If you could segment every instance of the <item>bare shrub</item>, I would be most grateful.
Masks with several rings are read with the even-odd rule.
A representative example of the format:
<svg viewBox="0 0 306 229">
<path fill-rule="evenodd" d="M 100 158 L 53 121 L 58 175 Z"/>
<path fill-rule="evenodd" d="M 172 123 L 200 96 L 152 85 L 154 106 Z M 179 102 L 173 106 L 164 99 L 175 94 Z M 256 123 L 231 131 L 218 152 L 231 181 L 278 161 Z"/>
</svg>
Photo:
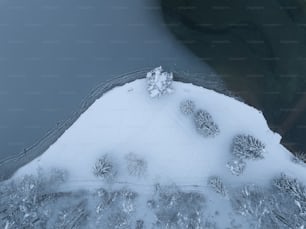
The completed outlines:
<svg viewBox="0 0 306 229">
<path fill-rule="evenodd" d="M 196 128 L 199 133 L 205 137 L 213 137 L 219 134 L 220 132 L 218 125 L 215 123 L 211 115 L 207 112 L 203 110 L 199 110 L 195 113 L 194 117 L 194 121 Z"/>
<path fill-rule="evenodd" d="M 212 176 L 208 178 L 207 184 L 217 193 L 222 195 L 223 196 L 227 196 L 227 191 L 224 184 L 221 179 L 220 177 L 216 176 Z"/>
<path fill-rule="evenodd" d="M 293 154 L 291 159 L 294 163 L 304 165 L 306 165 L 306 153 L 302 152 L 297 152 Z"/>
<path fill-rule="evenodd" d="M 186 99 L 187 100 L 183 100 L 180 104 L 180 109 L 181 113 L 187 116 L 192 115 L 195 111 L 196 107 L 194 102 L 192 100 Z"/>
<path fill-rule="evenodd" d="M 144 159 L 137 155 L 133 153 L 129 153 L 125 158 L 127 161 L 127 167 L 128 173 L 132 176 L 140 177 L 140 176 L 144 175 L 147 169 L 147 163 Z"/>
<path fill-rule="evenodd" d="M 230 171 L 233 175 L 237 176 L 241 175 L 244 171 L 246 166 L 246 164 L 243 160 L 237 159 L 239 160 L 234 159 L 234 160 L 229 161 L 226 166 L 228 167 Z"/>
<path fill-rule="evenodd" d="M 117 172 L 116 171 L 113 162 L 108 154 L 105 154 L 96 161 L 94 166 L 93 169 L 94 174 L 98 177 L 109 180 L 115 177 Z"/>
</svg>

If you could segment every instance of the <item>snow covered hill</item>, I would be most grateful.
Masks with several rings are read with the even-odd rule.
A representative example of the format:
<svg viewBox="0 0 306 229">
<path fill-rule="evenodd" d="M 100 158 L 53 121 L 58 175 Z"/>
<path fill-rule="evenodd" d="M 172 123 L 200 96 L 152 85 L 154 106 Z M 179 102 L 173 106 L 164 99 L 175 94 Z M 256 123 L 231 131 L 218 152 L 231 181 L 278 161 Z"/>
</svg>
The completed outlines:
<svg viewBox="0 0 306 229">
<path fill-rule="evenodd" d="M 10 180 L 0 183 L 0 225 L 6 228 L 17 228 L 21 225 L 31 228 L 61 228 L 65 227 L 90 228 L 267 228 L 303 228 L 306 223 L 306 209 L 305 168 L 303 162 L 293 157 L 280 143 L 281 137 L 270 130 L 261 112 L 234 99 L 201 87 L 172 80 L 172 74 L 166 73 L 161 68 L 157 68 L 147 74 L 147 78 L 135 81 L 109 91 L 94 103 L 44 154 L 20 169 Z"/>
</svg>

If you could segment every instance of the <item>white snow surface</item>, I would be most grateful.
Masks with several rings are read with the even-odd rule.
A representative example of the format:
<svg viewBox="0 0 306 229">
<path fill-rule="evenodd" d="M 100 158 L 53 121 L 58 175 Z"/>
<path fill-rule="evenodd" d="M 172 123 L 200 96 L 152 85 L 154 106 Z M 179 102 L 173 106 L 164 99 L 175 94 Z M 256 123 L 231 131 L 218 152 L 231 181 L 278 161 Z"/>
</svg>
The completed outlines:
<svg viewBox="0 0 306 229">
<path fill-rule="evenodd" d="M 132 189 L 140 191 L 146 187 L 159 183 L 164 184 L 175 183 L 179 186 L 186 186 L 191 185 L 206 186 L 208 177 L 215 175 L 220 176 L 226 185 L 234 187 L 246 183 L 253 183 L 263 185 L 282 172 L 305 181 L 306 175 L 302 166 L 295 164 L 290 160 L 291 154 L 280 143 L 281 137 L 270 130 L 261 112 L 237 100 L 204 88 L 190 84 L 174 81 L 172 85 L 175 93 L 154 99 L 150 98 L 146 90 L 146 79 L 141 79 L 113 89 L 105 94 L 99 99 L 44 153 L 30 163 L 19 169 L 13 178 L 27 174 L 36 174 L 38 168 L 49 169 L 57 168 L 67 170 L 69 175 L 67 186 L 72 189 L 89 189 L 102 186 L 104 181 L 94 175 L 93 167 L 97 159 L 107 153 L 115 163 L 118 173 L 113 183 L 131 184 Z M 266 153 L 263 160 L 247 161 L 246 171 L 240 176 L 233 176 L 225 164 L 232 159 L 230 150 L 233 137 L 238 134 L 250 134 L 262 141 L 266 146 Z M 195 102 L 197 109 L 203 109 L 209 112 L 220 129 L 220 134 L 213 138 L 205 138 L 196 131 L 193 121 L 180 112 L 179 103 L 185 99 L 189 99 Z M 127 171 L 126 155 L 131 152 L 147 160 L 147 170 L 143 177 L 130 176 Z"/>
</svg>

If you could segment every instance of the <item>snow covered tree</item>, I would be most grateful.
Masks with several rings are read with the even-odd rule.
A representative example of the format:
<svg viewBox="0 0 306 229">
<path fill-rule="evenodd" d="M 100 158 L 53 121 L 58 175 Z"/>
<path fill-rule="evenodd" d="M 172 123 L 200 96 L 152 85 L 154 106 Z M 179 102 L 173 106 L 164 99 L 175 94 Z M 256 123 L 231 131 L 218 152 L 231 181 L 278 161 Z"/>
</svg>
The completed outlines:
<svg viewBox="0 0 306 229">
<path fill-rule="evenodd" d="M 219 134 L 220 132 L 218 125 L 215 123 L 211 115 L 207 112 L 203 110 L 198 110 L 194 115 L 194 121 L 197 131 L 205 137 L 213 137 Z"/>
<path fill-rule="evenodd" d="M 127 167 L 128 173 L 132 176 L 140 177 L 140 176 L 144 175 L 147 169 L 147 163 L 144 159 L 133 153 L 129 153 L 125 158 L 127 161 Z"/>
<path fill-rule="evenodd" d="M 149 202 L 152 209 L 153 210 L 157 220 L 155 224 L 156 228 L 161 228 L 174 229 L 181 228 L 194 229 L 192 228 L 198 229 L 203 228 L 203 205 L 205 201 L 204 197 L 202 194 L 195 192 L 184 192 L 178 189 L 175 185 L 165 186 L 161 186 L 157 185 L 155 197 Z"/>
<path fill-rule="evenodd" d="M 237 158 L 242 160 L 247 159 L 251 159 L 255 160 L 256 159 L 263 159 L 265 151 L 265 146 L 261 141 L 250 135 L 245 135 L 241 134 L 234 137 L 232 145 L 232 154 Z"/>
<path fill-rule="evenodd" d="M 192 115 L 195 111 L 196 107 L 194 102 L 191 100 L 187 99 L 183 101 L 180 104 L 180 111 L 183 113 L 181 114 L 188 115 Z"/>
<path fill-rule="evenodd" d="M 64 209 L 59 211 L 59 214 L 56 221 L 55 228 L 86 228 L 88 218 L 89 218 L 88 204 L 86 200 L 81 200 L 81 201 L 75 204 L 73 204 L 64 208 Z"/>
<path fill-rule="evenodd" d="M 282 192 L 287 193 L 293 197 L 295 203 L 299 209 L 300 210 L 300 214 L 306 216 L 306 188 L 301 182 L 294 178 L 292 178 L 282 173 L 279 177 L 274 179 L 273 183 L 275 187 L 279 189 Z"/>
<path fill-rule="evenodd" d="M 96 161 L 94 166 L 93 169 L 94 174 L 98 177 L 100 177 L 107 180 L 110 180 L 115 177 L 116 173 L 117 173 L 115 169 L 114 164 L 109 155 L 107 154 L 104 155 Z"/>
<path fill-rule="evenodd" d="M 172 84 L 173 80 L 173 75 L 174 74 L 163 71 L 162 67 L 158 67 L 147 73 L 146 77 L 147 83 L 147 89 L 150 95 L 150 97 L 155 98 L 153 97 L 158 97 L 169 94 L 173 92 Z"/>
<path fill-rule="evenodd" d="M 225 197 L 226 195 L 227 197 L 227 191 L 220 177 L 216 176 L 211 176 L 210 178 L 209 176 L 207 183 L 216 193 L 220 194 Z"/>
</svg>

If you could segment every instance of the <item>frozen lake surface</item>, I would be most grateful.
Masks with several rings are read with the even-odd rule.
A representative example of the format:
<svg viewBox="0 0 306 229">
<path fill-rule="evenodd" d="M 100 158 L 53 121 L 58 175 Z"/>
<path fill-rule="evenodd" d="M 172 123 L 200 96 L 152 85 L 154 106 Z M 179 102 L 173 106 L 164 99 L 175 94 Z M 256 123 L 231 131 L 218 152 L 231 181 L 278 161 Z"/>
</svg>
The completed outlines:
<svg viewBox="0 0 306 229">
<path fill-rule="evenodd" d="M 0 46 L 0 104 L 1 108 L 0 119 L 0 152 L 1 176 L 5 177 L 18 166 L 17 162 L 11 166 L 3 165 L 7 161 L 13 161 L 50 130 L 73 116 L 73 112 L 78 112 L 82 100 L 90 93 L 92 89 L 120 75 L 161 65 L 172 71 L 183 71 L 187 79 L 195 75 L 195 81 L 209 78 L 214 81 L 215 77 L 210 69 L 195 57 L 172 36 L 162 20 L 159 2 L 152 0 L 144 1 L 140 0 L 126 1 L 121 0 L 111 1 L 100 0 L 78 1 L 42 1 L 30 0 L 26 2 L 19 0 L 13 1 L 1 0 L 0 11 L 0 29 L 1 33 Z"/>
</svg>

